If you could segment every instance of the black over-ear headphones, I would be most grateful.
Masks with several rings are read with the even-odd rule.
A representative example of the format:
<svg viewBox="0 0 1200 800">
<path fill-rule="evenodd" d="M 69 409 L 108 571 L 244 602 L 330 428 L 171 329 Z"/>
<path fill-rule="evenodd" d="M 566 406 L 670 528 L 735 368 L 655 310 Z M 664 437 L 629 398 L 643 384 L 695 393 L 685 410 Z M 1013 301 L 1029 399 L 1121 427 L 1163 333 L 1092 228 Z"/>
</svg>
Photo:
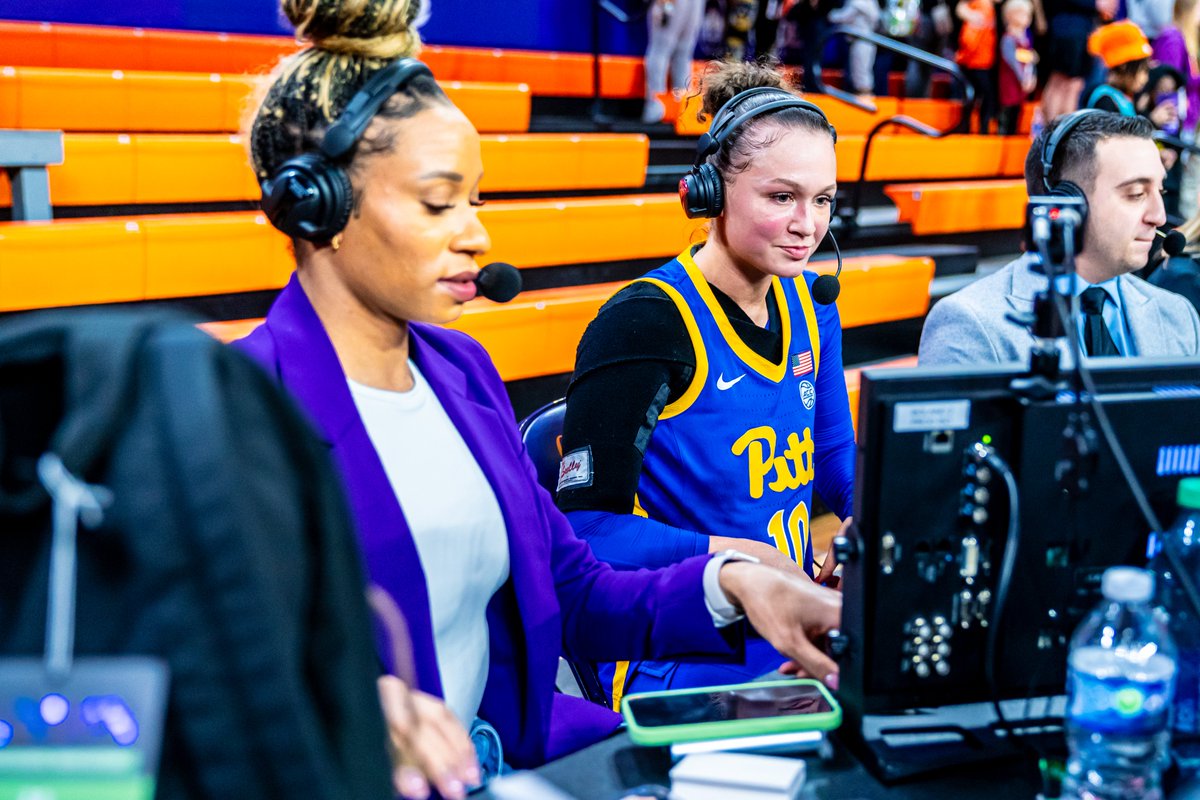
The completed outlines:
<svg viewBox="0 0 1200 800">
<path fill-rule="evenodd" d="M 755 87 L 739 93 L 726 102 L 715 115 L 709 130 L 700 137 L 693 166 L 679 182 L 679 196 L 687 218 L 716 218 L 724 208 L 724 185 L 717 168 L 708 162 L 708 158 L 719 151 L 731 134 L 749 121 L 761 115 L 788 108 L 806 109 L 815 113 L 826 123 L 836 143 L 836 132 L 821 108 L 786 91 L 772 87 Z M 840 292 L 839 276 L 843 266 L 840 250 L 831 231 L 826 234 L 833 245 L 837 258 L 837 270 L 835 275 L 821 275 L 813 282 L 812 293 L 814 300 L 825 305 L 833 303 Z M 742 113 L 735 112 L 749 97 L 771 94 L 778 96 Z"/>
<path fill-rule="evenodd" d="M 417 59 L 405 58 L 391 62 L 371 76 L 325 133 L 319 151 L 301 154 L 286 161 L 262 185 L 261 208 L 274 226 L 291 237 L 317 242 L 329 241 L 345 227 L 351 213 L 352 197 L 351 183 L 342 161 L 358 141 L 380 108 L 398 90 L 419 76 L 433 76 L 428 67 Z"/>
<path fill-rule="evenodd" d="M 1081 215 L 1082 219 L 1074 235 L 1077 243 L 1076 255 L 1080 251 L 1079 246 L 1082 242 L 1088 214 L 1087 201 L 1084 191 L 1076 184 L 1070 181 L 1062 181 L 1052 184 L 1050 175 L 1054 167 L 1054 159 L 1059 149 L 1071 133 L 1082 121 L 1091 116 L 1108 113 L 1098 109 L 1082 109 L 1071 113 L 1063 118 L 1043 144 L 1041 155 L 1042 183 L 1048 195 L 1052 197 L 1078 198 L 1082 203 Z"/>
</svg>

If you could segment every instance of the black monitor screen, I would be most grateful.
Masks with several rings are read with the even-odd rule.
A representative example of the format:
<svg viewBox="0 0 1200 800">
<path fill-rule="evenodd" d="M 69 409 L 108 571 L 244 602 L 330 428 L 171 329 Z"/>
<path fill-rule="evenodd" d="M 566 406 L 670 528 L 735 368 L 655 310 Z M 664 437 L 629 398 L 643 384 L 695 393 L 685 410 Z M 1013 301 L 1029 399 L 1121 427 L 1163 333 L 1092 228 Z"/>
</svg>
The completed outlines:
<svg viewBox="0 0 1200 800">
<path fill-rule="evenodd" d="M 1070 391 L 1035 392 L 1021 369 L 1011 368 L 878 370 L 864 372 L 860 400 L 854 541 L 861 553 L 845 565 L 843 630 L 851 650 L 842 667 L 843 702 L 868 713 L 917 706 L 989 700 L 983 668 L 986 639 L 996 593 L 996 580 L 1007 539 L 1009 499 L 1003 478 L 971 456 L 977 443 L 989 447 L 1010 466 L 1016 478 L 1019 515 L 1017 560 L 1000 631 L 997 681 L 1002 694 L 1011 698 L 1063 692 L 1067 645 L 1073 629 L 1098 598 L 1099 575 L 1110 565 L 1145 565 L 1148 527 L 1088 408 L 1079 406 Z M 1173 521 L 1175 490 L 1180 477 L 1200 474 L 1200 361 L 1121 360 L 1093 370 L 1098 396 L 1161 524 Z M 1079 421 L 1081 408 L 1096 434 L 1089 439 Z M 1074 455 L 1077 437 L 1092 454 L 1081 460 Z"/>
</svg>

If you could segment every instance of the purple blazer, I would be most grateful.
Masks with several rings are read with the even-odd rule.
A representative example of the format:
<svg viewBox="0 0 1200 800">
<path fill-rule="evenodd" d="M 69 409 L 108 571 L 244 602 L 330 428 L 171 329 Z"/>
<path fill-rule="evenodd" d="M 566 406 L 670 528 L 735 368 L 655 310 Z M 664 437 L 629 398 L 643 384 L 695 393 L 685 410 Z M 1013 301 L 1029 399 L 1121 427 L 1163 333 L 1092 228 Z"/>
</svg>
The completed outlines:
<svg viewBox="0 0 1200 800">
<path fill-rule="evenodd" d="M 489 603 L 490 667 L 479 715 L 498 728 L 508 762 L 517 767 L 533 766 L 573 751 L 610 734 L 621 720 L 610 710 L 554 691 L 558 657 L 566 650 L 576 659 L 601 660 L 652 658 L 737 658 L 742 644 L 742 625 L 716 629 L 703 599 L 702 573 L 709 556 L 696 557 L 659 571 L 616 571 L 596 559 L 540 485 L 520 437 L 503 384 L 484 348 L 465 334 L 423 324 L 410 324 L 410 353 L 491 483 L 505 520 L 510 549 L 511 577 Z M 404 613 L 412 642 L 417 684 L 422 691 L 441 696 L 424 574 L 405 517 L 356 409 L 335 350 L 295 274 L 259 327 L 236 345 L 260 363 L 301 403 L 325 438 L 340 469 L 358 531 L 370 581 L 386 591 Z M 395 668 L 387 648 L 380 648 L 387 669 Z"/>
</svg>

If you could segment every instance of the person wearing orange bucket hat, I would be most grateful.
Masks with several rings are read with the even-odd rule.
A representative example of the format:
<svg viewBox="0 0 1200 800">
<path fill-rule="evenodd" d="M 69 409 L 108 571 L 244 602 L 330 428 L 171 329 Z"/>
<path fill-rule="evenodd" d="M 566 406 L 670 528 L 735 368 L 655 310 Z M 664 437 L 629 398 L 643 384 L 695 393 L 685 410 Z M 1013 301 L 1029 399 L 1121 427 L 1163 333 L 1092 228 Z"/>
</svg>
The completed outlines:
<svg viewBox="0 0 1200 800">
<path fill-rule="evenodd" d="M 1098 27 L 1088 38 L 1088 51 L 1102 60 L 1108 72 L 1104 82 L 1089 85 L 1080 97 L 1081 108 L 1093 108 L 1128 116 L 1135 116 L 1139 114 L 1133 99 L 1146 88 L 1150 74 L 1150 58 L 1153 51 L 1147 37 L 1135 23 L 1125 20 Z M 1141 112 L 1160 130 L 1178 123 L 1178 109 L 1173 99 L 1165 99 L 1148 112 Z M 1169 169 L 1174 165 L 1177 155 L 1173 150 L 1163 149 L 1161 153 L 1164 168 Z"/>
<path fill-rule="evenodd" d="M 1088 36 L 1088 52 L 1102 60 L 1108 72 L 1103 82 L 1089 85 L 1082 94 L 1080 106 L 1108 111 L 1126 116 L 1136 116 L 1136 111 L 1133 99 L 1144 87 L 1149 77 L 1149 59 L 1152 54 L 1152 49 L 1146 36 L 1136 24 L 1126 19 L 1099 27 Z"/>
</svg>

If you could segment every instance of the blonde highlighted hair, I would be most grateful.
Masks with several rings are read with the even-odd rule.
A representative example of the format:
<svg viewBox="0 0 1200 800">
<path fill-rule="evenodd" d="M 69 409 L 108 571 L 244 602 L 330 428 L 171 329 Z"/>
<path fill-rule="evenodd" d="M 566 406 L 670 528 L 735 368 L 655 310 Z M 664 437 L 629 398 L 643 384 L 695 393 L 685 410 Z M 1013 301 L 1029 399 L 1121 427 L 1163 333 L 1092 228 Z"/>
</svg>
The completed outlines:
<svg viewBox="0 0 1200 800">
<path fill-rule="evenodd" d="M 419 10 L 420 0 L 282 0 L 281 9 L 295 27 L 297 39 L 309 45 L 283 60 L 269 78 L 269 84 L 255 112 L 248 137 L 252 165 L 260 182 L 270 177 L 287 158 L 318 149 L 325 131 L 372 74 L 396 58 L 416 56 L 420 48 L 420 38 L 412 25 Z M 408 118 L 433 102 L 449 102 L 434 80 L 420 76 L 401 89 L 378 113 L 383 118 Z M 375 141 L 364 139 L 352 153 L 387 151 L 392 143 L 388 140 Z"/>
</svg>

